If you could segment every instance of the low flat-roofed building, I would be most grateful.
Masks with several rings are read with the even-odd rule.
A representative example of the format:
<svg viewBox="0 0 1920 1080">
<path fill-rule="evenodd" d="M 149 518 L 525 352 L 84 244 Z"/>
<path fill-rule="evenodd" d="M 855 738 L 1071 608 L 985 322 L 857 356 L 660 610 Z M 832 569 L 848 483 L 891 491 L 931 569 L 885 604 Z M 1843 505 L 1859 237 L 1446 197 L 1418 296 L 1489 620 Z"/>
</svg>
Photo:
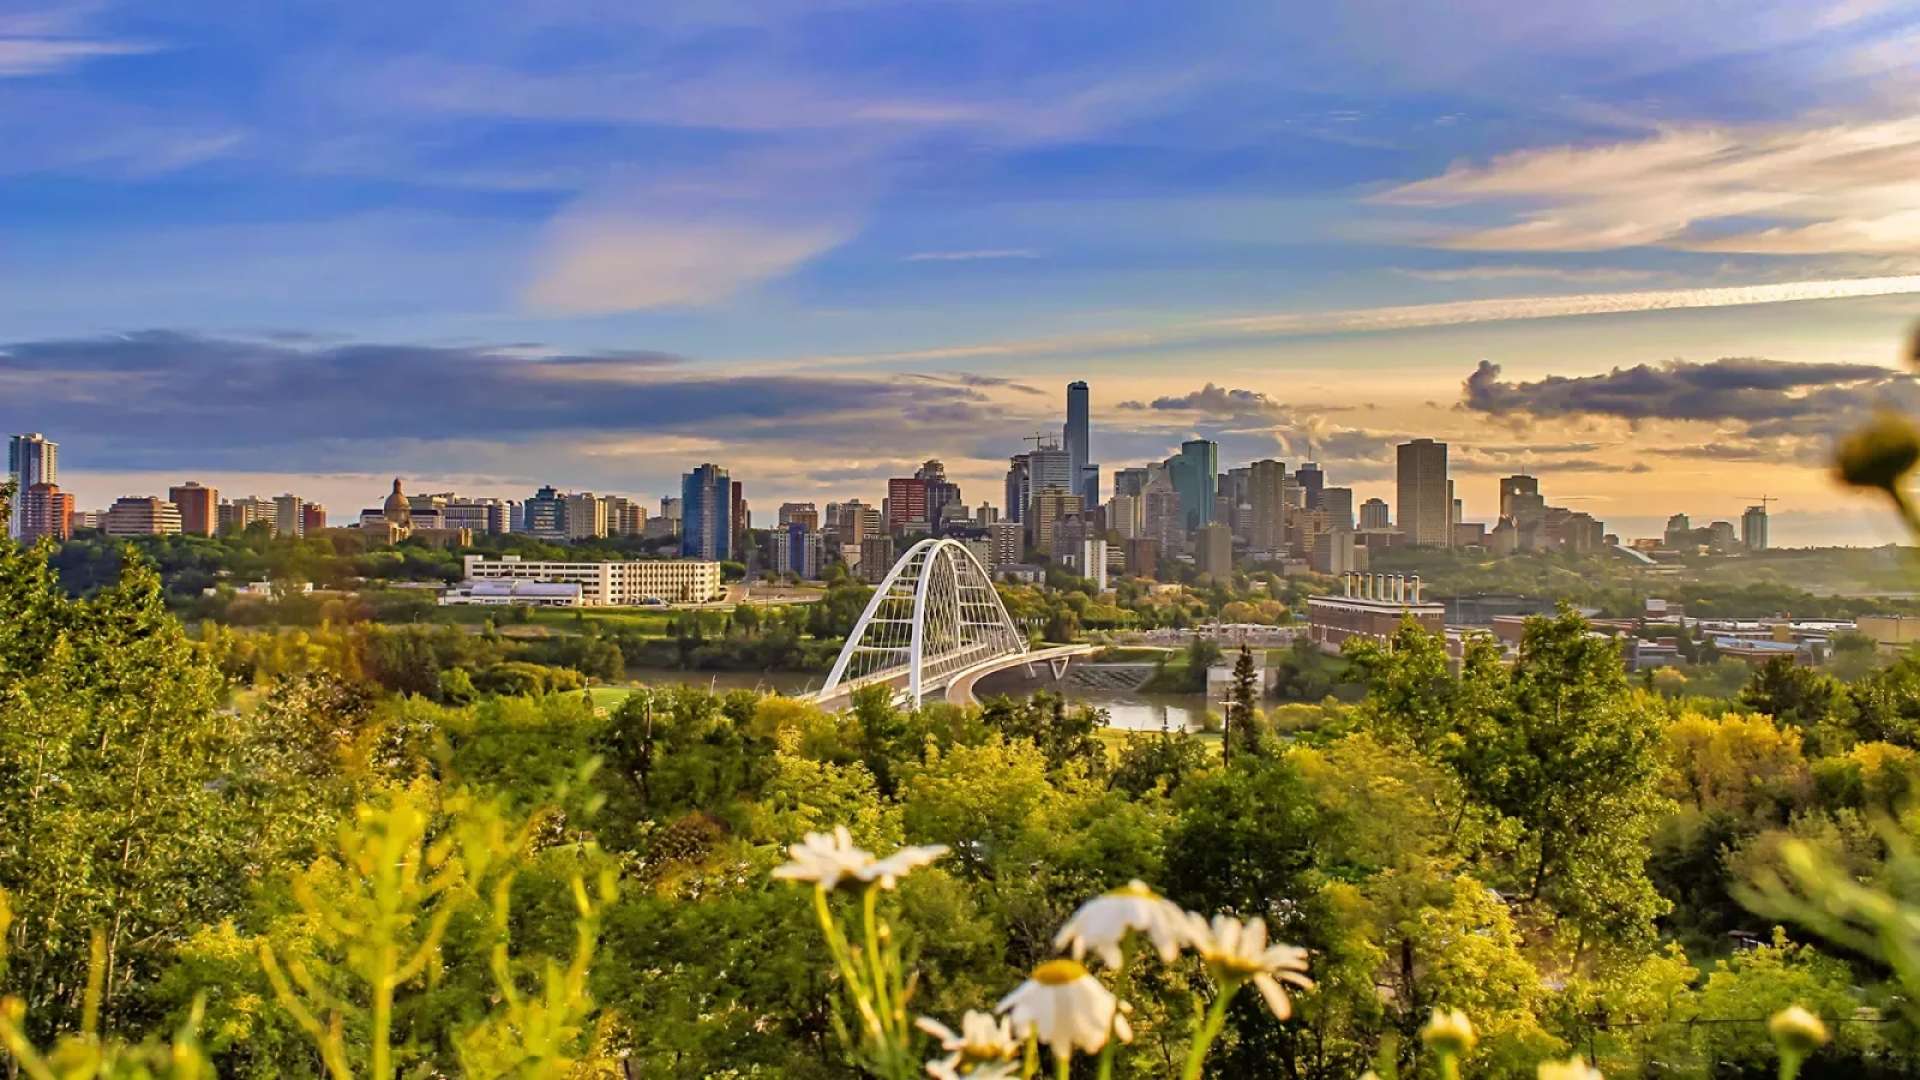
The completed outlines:
<svg viewBox="0 0 1920 1080">
<path fill-rule="evenodd" d="M 461 587 L 447 591 L 437 602 L 442 605 L 508 606 L 519 605 L 542 607 L 582 607 L 582 588 L 579 584 L 517 580 L 478 580 L 464 583 Z"/>
<path fill-rule="evenodd" d="M 578 584 L 582 590 L 582 606 L 637 606 L 670 603 L 705 603 L 725 598 L 718 561 L 686 559 L 642 560 L 615 562 L 557 562 L 526 560 L 511 555 L 496 559 L 470 554 L 465 557 L 465 577 L 470 582 L 510 580 Z"/>
<path fill-rule="evenodd" d="M 1308 635 L 1323 651 L 1338 652 L 1346 640 L 1357 636 L 1388 644 L 1408 616 L 1424 629 L 1436 635 L 1445 633 L 1443 604 L 1423 601 L 1419 578 L 1396 575 L 1351 573 L 1344 575 L 1342 594 L 1308 598 Z"/>
</svg>

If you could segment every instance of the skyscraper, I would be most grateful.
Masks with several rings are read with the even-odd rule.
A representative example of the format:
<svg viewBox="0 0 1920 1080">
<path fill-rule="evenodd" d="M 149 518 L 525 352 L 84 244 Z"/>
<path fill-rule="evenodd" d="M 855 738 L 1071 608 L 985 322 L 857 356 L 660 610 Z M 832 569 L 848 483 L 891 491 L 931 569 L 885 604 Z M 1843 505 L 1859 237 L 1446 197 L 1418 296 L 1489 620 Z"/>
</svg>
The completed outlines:
<svg viewBox="0 0 1920 1080">
<path fill-rule="evenodd" d="M 65 541 L 72 536 L 75 499 L 72 494 L 60 490 L 56 484 L 39 483 L 15 495 L 22 510 L 22 526 L 18 539 L 29 544 L 43 537 L 50 537 L 58 541 Z"/>
<path fill-rule="evenodd" d="M 1286 531 L 1285 494 L 1287 475 L 1284 463 L 1270 459 L 1253 462 L 1248 471 L 1247 500 L 1252 508 L 1252 521 L 1248 539 L 1250 549 L 1264 553 L 1281 552 L 1286 546 Z"/>
<path fill-rule="evenodd" d="M 1168 462 L 1175 488 L 1179 495 L 1183 526 L 1186 531 L 1197 530 L 1214 521 L 1218 466 L 1218 446 L 1210 440 L 1198 439 L 1184 442 L 1179 455 Z"/>
<path fill-rule="evenodd" d="M 1741 518 L 1741 540 L 1743 547 L 1750 551 L 1762 551 L 1769 547 L 1768 531 L 1769 521 L 1767 508 L 1764 504 L 1747 507 Z"/>
<path fill-rule="evenodd" d="M 1085 381 L 1074 381 L 1067 386 L 1067 416 L 1063 431 L 1063 445 L 1068 457 L 1072 490 L 1082 496 L 1083 504 L 1090 507 L 1097 502 L 1097 491 L 1087 491 L 1085 471 L 1089 461 L 1089 389 Z"/>
<path fill-rule="evenodd" d="M 1525 474 L 1517 474 L 1501 478 L 1499 489 L 1499 517 L 1517 517 L 1515 496 L 1539 495 L 1539 487 L 1537 477 Z M 1519 504 L 1523 507 L 1531 507 L 1531 502 Z"/>
<path fill-rule="evenodd" d="M 1320 493 L 1318 510 L 1326 514 L 1326 524 L 1329 529 L 1351 531 L 1354 527 L 1354 518 L 1355 510 L 1352 489 L 1343 487 L 1323 487 Z"/>
<path fill-rule="evenodd" d="M 57 484 L 57 458 L 58 444 L 36 432 L 14 435 L 9 439 L 8 472 L 17 485 L 8 523 L 8 535 L 17 537 L 21 535 L 24 505 L 21 497 L 37 484 Z"/>
<path fill-rule="evenodd" d="M 546 540 L 563 540 L 567 538 L 567 506 L 566 497 L 559 494 L 556 489 L 549 485 L 541 488 L 523 503 L 523 531 L 537 539 Z"/>
<path fill-rule="evenodd" d="M 216 489 L 203 486 L 196 482 L 190 481 L 182 485 L 170 487 L 168 500 L 177 506 L 181 514 L 183 534 L 214 536 L 218 526 L 218 494 Z"/>
<path fill-rule="evenodd" d="M 1369 498 L 1359 508 L 1359 528 L 1363 530 L 1384 530 L 1390 528 L 1390 508 L 1384 500 L 1377 498 Z"/>
<path fill-rule="evenodd" d="M 1026 507 L 1030 494 L 1030 456 L 1023 453 L 1011 457 L 1005 481 L 1004 504 L 1004 519 L 1011 522 L 1023 522 L 1026 517 Z"/>
<path fill-rule="evenodd" d="M 1451 541 L 1452 510 L 1447 472 L 1447 444 L 1423 438 L 1399 445 L 1397 449 L 1397 513 L 1400 528 L 1409 543 L 1421 546 L 1447 547 Z"/>
<path fill-rule="evenodd" d="M 1324 473 L 1316 462 L 1309 461 L 1303 463 L 1296 472 L 1295 482 L 1303 491 L 1304 508 L 1310 510 L 1319 508 L 1321 493 L 1324 487 Z"/>
<path fill-rule="evenodd" d="M 707 462 L 683 476 L 681 503 L 682 511 L 681 553 L 685 556 L 716 561 L 732 558 L 734 488 L 726 469 Z"/>
</svg>

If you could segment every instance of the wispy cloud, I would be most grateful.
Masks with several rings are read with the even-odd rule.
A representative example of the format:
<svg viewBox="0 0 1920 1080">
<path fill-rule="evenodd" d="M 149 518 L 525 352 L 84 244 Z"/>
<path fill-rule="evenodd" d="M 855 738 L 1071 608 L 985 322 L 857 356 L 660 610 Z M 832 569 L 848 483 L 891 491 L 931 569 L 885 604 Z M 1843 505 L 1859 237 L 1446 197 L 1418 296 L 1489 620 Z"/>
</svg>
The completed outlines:
<svg viewBox="0 0 1920 1080">
<path fill-rule="evenodd" d="M 549 237 L 522 300 L 536 311 L 564 314 L 592 314 L 666 307 L 707 305 L 727 300 L 748 287 L 786 273 L 846 240 L 852 230 L 835 224 L 784 225 L 745 221 L 694 223 L 613 214 L 582 213 L 566 216 L 550 227 Z"/>
<path fill-rule="evenodd" d="M 828 361 L 855 363 L 903 363 L 1032 356 L 1057 356 L 1160 348 L 1213 341 L 1392 331 L 1491 322 L 1672 310 L 1697 309 L 1912 294 L 1920 293 L 1920 275 L 1785 282 L 1760 285 L 1487 299 L 1303 313 L 1254 315 L 1187 322 L 1168 328 L 1120 330 L 883 353 L 814 358 L 805 363 Z"/>
<path fill-rule="evenodd" d="M 1657 271 L 1626 268 L 1593 267 L 1573 268 L 1521 265 L 1481 265 L 1443 268 L 1396 268 L 1393 272 L 1419 280 L 1445 283 L 1520 280 L 1559 281 L 1574 284 L 1597 285 L 1644 281 L 1661 276 Z"/>
<path fill-rule="evenodd" d="M 1913 177 L 1920 172 L 1920 113 L 1877 120 L 1713 127 L 1669 126 L 1646 138 L 1593 145 L 1534 148 L 1499 156 L 1484 164 L 1456 164 L 1443 174 L 1388 190 L 1378 198 L 1393 205 L 1441 207 L 1486 203 L 1511 212 L 1510 223 L 1441 233 L 1436 245 L 1467 250 L 1594 251 L 1640 246 L 1660 246 L 1693 251 L 1781 254 L 1911 254 L 1920 249 L 1920 210 L 1914 209 Z"/>
<path fill-rule="evenodd" d="M 904 262 L 961 262 L 1003 260 L 1030 260 L 1042 257 L 1037 250 L 1022 248 L 990 249 L 916 252 L 905 257 Z"/>
<path fill-rule="evenodd" d="M 16 78 L 49 74 L 61 71 L 89 60 L 105 57 L 135 55 L 156 51 L 157 47 L 145 42 L 84 39 L 0 37 L 0 78 Z"/>
</svg>

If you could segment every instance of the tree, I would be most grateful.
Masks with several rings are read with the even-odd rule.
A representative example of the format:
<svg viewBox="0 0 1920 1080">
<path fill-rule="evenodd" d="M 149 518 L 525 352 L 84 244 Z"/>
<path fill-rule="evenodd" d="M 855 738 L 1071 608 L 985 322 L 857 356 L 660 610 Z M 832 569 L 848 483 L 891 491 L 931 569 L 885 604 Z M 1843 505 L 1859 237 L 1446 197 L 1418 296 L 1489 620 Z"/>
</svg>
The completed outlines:
<svg viewBox="0 0 1920 1080">
<path fill-rule="evenodd" d="M 1249 647 L 1243 642 L 1233 670 L 1231 696 L 1236 723 L 1230 723 L 1226 735 L 1227 740 L 1238 740 L 1242 749 L 1251 754 L 1261 753 L 1261 737 L 1255 722 L 1255 704 L 1259 697 L 1259 677 Z M 1223 753 L 1230 754 L 1230 748 L 1223 742 Z"/>
<path fill-rule="evenodd" d="M 1843 699 L 1843 687 L 1831 675 L 1797 664 L 1789 657 L 1774 657 L 1757 668 L 1739 695 L 1740 703 L 1750 709 L 1767 714 L 1779 723 L 1806 730 L 1816 729 L 1830 719 Z"/>
</svg>

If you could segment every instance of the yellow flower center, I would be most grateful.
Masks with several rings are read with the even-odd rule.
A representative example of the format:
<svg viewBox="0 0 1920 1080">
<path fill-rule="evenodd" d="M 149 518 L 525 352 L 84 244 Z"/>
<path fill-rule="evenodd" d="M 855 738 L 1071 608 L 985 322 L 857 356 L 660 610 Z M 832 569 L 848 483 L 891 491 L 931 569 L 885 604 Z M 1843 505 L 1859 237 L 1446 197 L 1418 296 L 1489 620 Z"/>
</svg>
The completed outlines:
<svg viewBox="0 0 1920 1080">
<path fill-rule="evenodd" d="M 1241 978 L 1245 978 L 1265 971 L 1266 967 L 1255 958 L 1248 958 L 1232 955 L 1215 953 L 1207 955 L 1204 959 L 1222 973 Z"/>
<path fill-rule="evenodd" d="M 1133 881 L 1127 885 L 1110 891 L 1109 895 L 1115 897 L 1122 897 L 1152 899 L 1157 897 L 1152 888 L 1141 882 Z"/>
<path fill-rule="evenodd" d="M 1059 986 L 1069 984 L 1087 976 L 1087 970 L 1079 963 L 1070 959 L 1061 958 L 1043 963 L 1034 970 L 1032 977 L 1034 981 L 1046 986 Z"/>
</svg>

